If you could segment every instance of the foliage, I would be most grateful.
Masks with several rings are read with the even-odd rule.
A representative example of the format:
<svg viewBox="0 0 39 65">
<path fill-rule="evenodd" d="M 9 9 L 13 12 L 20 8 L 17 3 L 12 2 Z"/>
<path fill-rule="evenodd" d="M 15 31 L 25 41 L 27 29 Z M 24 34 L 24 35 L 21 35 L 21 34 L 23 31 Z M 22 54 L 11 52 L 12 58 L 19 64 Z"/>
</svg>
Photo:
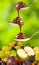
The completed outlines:
<svg viewBox="0 0 39 65">
<path fill-rule="evenodd" d="M 19 30 L 19 26 L 17 26 L 17 27 L 10 24 L 9 25 L 9 21 L 12 22 L 12 21 L 16 16 L 17 18 L 17 12 L 15 8 L 15 6 L 18 1 L 22 1 L 28 6 L 30 6 L 31 3 L 33 3 L 31 7 L 32 8 L 30 8 L 26 10 L 20 10 L 20 16 L 22 19 L 24 23 L 24 26 L 22 27 L 22 31 L 25 35 L 25 36 L 29 37 L 34 33 L 37 31 L 39 31 L 39 0 L 0 0 L 0 48 L 4 45 L 6 45 L 10 43 L 12 40 L 13 42 L 16 35 L 17 33 L 18 35 Z M 39 46 L 39 33 L 29 41 L 27 42 L 22 42 L 31 46 Z M 36 1 L 34 4 L 33 1 Z"/>
</svg>

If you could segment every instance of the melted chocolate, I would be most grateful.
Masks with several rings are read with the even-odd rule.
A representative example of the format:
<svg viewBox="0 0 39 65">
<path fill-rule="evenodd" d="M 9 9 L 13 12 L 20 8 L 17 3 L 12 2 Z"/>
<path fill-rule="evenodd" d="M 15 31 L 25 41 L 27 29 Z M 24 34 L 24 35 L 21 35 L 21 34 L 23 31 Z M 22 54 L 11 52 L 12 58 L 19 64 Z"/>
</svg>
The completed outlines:
<svg viewBox="0 0 39 65">
<path fill-rule="evenodd" d="M 22 19 L 20 17 L 19 12 L 21 8 L 25 8 L 27 6 L 23 3 L 25 2 L 18 2 L 16 5 L 16 9 L 18 13 L 18 17 L 15 18 L 12 23 L 17 24 L 18 24 L 20 28 L 20 32 L 16 37 L 16 39 L 24 39 L 24 36 L 22 32 L 21 31 L 23 23 Z"/>
<path fill-rule="evenodd" d="M 24 39 L 24 37 L 23 33 L 19 33 L 16 37 L 16 39 Z"/>
<path fill-rule="evenodd" d="M 16 17 L 13 21 L 13 23 L 17 24 L 21 26 L 23 25 L 22 19 L 20 17 Z"/>
<path fill-rule="evenodd" d="M 18 2 L 16 5 L 17 13 L 18 11 L 18 17 L 16 17 L 16 20 L 15 18 L 14 23 L 18 24 L 20 28 L 20 32 L 16 37 L 16 39 L 24 39 L 24 36 L 22 32 L 21 34 L 21 31 L 23 23 L 21 18 L 20 17 L 19 13 L 20 9 L 26 7 L 24 3 L 25 2 Z"/>
<path fill-rule="evenodd" d="M 27 6 L 23 3 L 25 2 L 18 2 L 16 5 L 17 13 L 18 11 L 18 15 L 19 17 L 19 13 L 20 9 L 25 7 Z"/>
<path fill-rule="evenodd" d="M 25 2 L 18 2 L 16 5 L 16 9 L 19 10 L 22 8 L 26 7 L 27 6 L 23 3 Z"/>
<path fill-rule="evenodd" d="M 21 31 L 21 30 L 23 23 L 21 18 L 20 17 L 16 17 L 13 21 L 13 23 L 18 24 L 20 28 L 20 33 Z"/>
</svg>

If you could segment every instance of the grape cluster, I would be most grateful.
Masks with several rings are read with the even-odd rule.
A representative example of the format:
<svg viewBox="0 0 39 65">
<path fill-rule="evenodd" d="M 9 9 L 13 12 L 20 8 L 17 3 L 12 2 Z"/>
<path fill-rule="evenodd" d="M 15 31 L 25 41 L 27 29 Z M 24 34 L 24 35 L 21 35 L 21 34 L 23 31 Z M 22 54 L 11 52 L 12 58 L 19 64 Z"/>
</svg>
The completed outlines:
<svg viewBox="0 0 39 65">
<path fill-rule="evenodd" d="M 9 45 L 7 46 L 2 47 L 2 50 L 0 50 L 0 65 L 31 65 L 31 64 L 33 65 L 36 63 L 39 65 L 39 48 L 37 47 L 32 48 L 34 50 L 35 55 L 32 54 L 32 55 L 29 56 L 29 55 L 26 55 L 27 53 L 24 51 L 25 46 L 23 46 L 23 44 L 21 42 L 13 42 L 13 43 L 9 43 Z M 22 59 L 22 57 L 17 54 L 17 52 L 19 49 L 20 51 L 23 50 L 22 56 L 23 54 L 25 54 L 25 56 L 27 56 L 27 58 L 24 59 Z M 26 48 L 28 48 L 27 45 Z M 19 54 L 21 55 L 19 51 Z M 31 48 L 30 46 L 29 48 Z M 31 50 L 28 53 L 30 52 Z M 21 49 L 21 50 L 20 50 Z M 28 50 L 28 49 L 27 49 Z M 25 53 L 24 52 L 25 52 Z M 25 54 L 26 53 L 26 54 Z M 23 56 L 24 57 L 24 56 Z M 38 63 L 37 62 L 38 62 Z"/>
</svg>

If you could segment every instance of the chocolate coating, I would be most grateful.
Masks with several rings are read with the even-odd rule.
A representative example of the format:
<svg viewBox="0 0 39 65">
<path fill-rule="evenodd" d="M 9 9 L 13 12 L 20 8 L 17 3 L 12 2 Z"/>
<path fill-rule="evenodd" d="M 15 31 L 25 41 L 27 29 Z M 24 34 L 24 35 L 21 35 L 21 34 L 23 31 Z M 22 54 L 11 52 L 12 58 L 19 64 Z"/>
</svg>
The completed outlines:
<svg viewBox="0 0 39 65">
<path fill-rule="evenodd" d="M 20 17 L 16 17 L 13 21 L 13 23 L 17 24 L 21 26 L 23 25 L 22 19 Z"/>
<path fill-rule="evenodd" d="M 18 2 L 16 5 L 16 9 L 19 10 L 22 8 L 23 8 L 27 5 L 24 4 L 24 2 Z"/>
<path fill-rule="evenodd" d="M 23 33 L 19 33 L 16 37 L 16 39 L 24 39 L 24 37 Z"/>
</svg>

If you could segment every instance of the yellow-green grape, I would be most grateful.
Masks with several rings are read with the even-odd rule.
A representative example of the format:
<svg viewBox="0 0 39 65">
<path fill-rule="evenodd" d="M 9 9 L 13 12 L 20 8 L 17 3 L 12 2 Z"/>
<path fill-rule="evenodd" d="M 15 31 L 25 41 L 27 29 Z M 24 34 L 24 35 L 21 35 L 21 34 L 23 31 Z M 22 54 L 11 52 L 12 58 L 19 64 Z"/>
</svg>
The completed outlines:
<svg viewBox="0 0 39 65">
<path fill-rule="evenodd" d="M 34 48 L 35 56 L 35 60 L 38 61 L 39 61 L 39 48 L 37 47 Z"/>
<path fill-rule="evenodd" d="M 9 57 L 10 55 L 10 51 L 5 51 L 4 54 L 5 52 L 5 57 Z"/>
<path fill-rule="evenodd" d="M 15 56 L 16 58 L 16 51 L 12 50 L 10 56 Z"/>
<path fill-rule="evenodd" d="M 10 47 L 15 46 L 13 45 L 17 42 L 13 42 L 9 43 L 9 45 Z"/>
<path fill-rule="evenodd" d="M 3 52 L 10 50 L 9 46 L 4 46 L 2 49 Z"/>
<path fill-rule="evenodd" d="M 1 50 L 0 52 L 0 58 L 4 58 L 5 56 L 5 55 Z"/>
<path fill-rule="evenodd" d="M 36 61 L 39 61 L 39 51 L 36 51 L 35 58 Z"/>
<path fill-rule="evenodd" d="M 9 58 L 5 58 L 1 60 L 7 62 L 7 59 Z"/>
<path fill-rule="evenodd" d="M 35 59 L 34 63 L 37 64 L 37 61 Z"/>
<path fill-rule="evenodd" d="M 39 48 L 37 47 L 34 48 L 35 55 L 38 50 L 39 52 Z"/>
<path fill-rule="evenodd" d="M 34 48 L 35 55 L 36 55 L 38 51 L 39 53 L 39 48 L 37 47 Z"/>
<path fill-rule="evenodd" d="M 21 44 L 23 43 L 19 42 L 16 44 L 20 47 L 23 45 Z"/>
<path fill-rule="evenodd" d="M 19 46 L 15 46 L 16 50 L 20 49 L 20 47 Z"/>
</svg>

